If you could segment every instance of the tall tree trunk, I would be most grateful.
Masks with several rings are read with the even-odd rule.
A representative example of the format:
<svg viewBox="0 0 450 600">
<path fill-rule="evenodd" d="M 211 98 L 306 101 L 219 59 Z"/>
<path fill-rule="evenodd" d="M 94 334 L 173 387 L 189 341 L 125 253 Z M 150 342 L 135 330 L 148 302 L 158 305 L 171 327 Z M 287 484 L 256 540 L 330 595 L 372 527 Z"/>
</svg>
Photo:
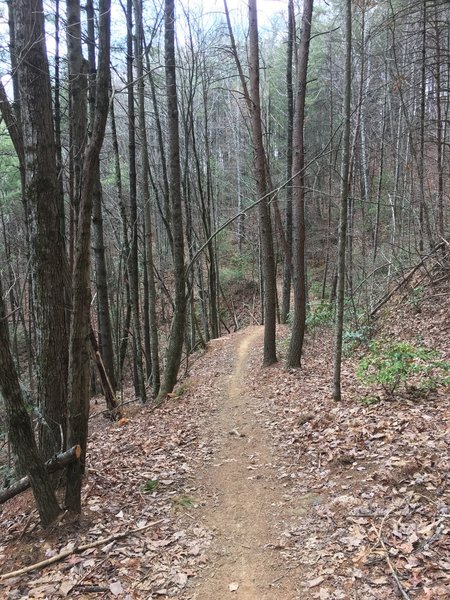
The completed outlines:
<svg viewBox="0 0 450 600">
<path fill-rule="evenodd" d="M 305 106 L 308 64 L 313 6 L 313 0 L 305 0 L 304 4 L 302 22 L 302 35 L 298 51 L 298 73 L 294 120 L 294 133 L 293 178 L 292 182 L 293 192 L 293 279 L 294 301 L 294 314 L 288 361 L 288 366 L 292 368 L 300 368 L 305 329 L 306 311 L 306 275 L 305 252 L 305 188 L 304 173 L 305 159 L 304 136 Z"/>
<path fill-rule="evenodd" d="M 260 80 L 259 69 L 259 48 L 257 10 L 257 0 L 249 0 L 248 10 L 249 22 L 249 51 L 250 107 L 252 134 L 255 157 L 255 173 L 257 181 L 257 191 L 260 199 L 269 192 L 267 177 L 267 164 L 263 142 L 261 109 L 259 84 Z M 276 277 L 271 218 L 268 197 L 259 203 L 259 215 L 261 239 L 262 267 L 264 290 L 264 347 L 263 364 L 267 366 L 277 361 L 276 352 Z"/>
<path fill-rule="evenodd" d="M 69 446 L 81 446 L 81 460 L 68 467 L 65 501 L 66 507 L 75 512 L 81 512 L 81 480 L 84 470 L 87 445 L 89 407 L 90 396 L 89 392 L 90 374 L 89 363 L 90 337 L 90 302 L 91 298 L 90 273 L 91 218 L 94 192 L 100 153 L 104 137 L 108 112 L 110 44 L 110 0 L 99 0 L 99 56 L 96 89 L 95 112 L 91 135 L 84 154 L 78 228 L 73 278 L 73 305 L 70 340 L 69 379 L 69 403 L 68 436 Z"/>
<path fill-rule="evenodd" d="M 95 176 L 95 182 L 93 198 L 93 213 L 92 218 L 96 280 L 98 311 L 100 350 L 101 357 L 111 386 L 113 390 L 117 388 L 114 365 L 114 351 L 113 347 L 107 272 L 104 241 L 102 204 L 103 196 L 102 187 L 100 179 L 100 166 L 99 163 Z M 96 70 L 95 47 L 94 12 L 93 0 L 87 0 L 86 6 L 88 33 L 88 58 L 90 78 L 89 89 L 90 123 L 93 123 L 95 111 L 95 78 Z"/>
<path fill-rule="evenodd" d="M 135 392 L 142 402 L 146 402 L 146 392 L 142 358 L 142 343 L 140 317 L 139 294 L 138 238 L 137 186 L 136 159 L 136 128 L 134 90 L 133 58 L 133 19 L 132 0 L 127 0 L 126 16 L 127 26 L 127 98 L 128 120 L 129 168 L 130 221 L 131 233 L 130 252 L 128 258 L 128 272 L 130 288 L 132 321 L 133 325 L 134 365 L 137 381 L 135 381 Z"/>
<path fill-rule="evenodd" d="M 80 0 L 66 0 L 67 24 L 67 46 L 70 110 L 71 155 L 73 174 L 73 205 L 75 225 L 75 236 L 77 226 L 82 180 L 83 156 L 87 138 L 87 100 L 88 78 L 88 65 L 84 58 L 82 48 L 81 17 Z"/>
<path fill-rule="evenodd" d="M 422 47 L 421 52 L 422 56 L 421 69 L 421 82 L 420 87 L 421 91 L 420 100 L 420 130 L 419 153 L 417 165 L 418 170 L 420 195 L 419 200 L 419 250 L 422 254 L 424 250 L 425 222 L 426 214 L 425 183 L 425 121 L 427 85 L 426 68 L 426 62 L 427 22 L 427 12 L 426 1 L 423 2 L 422 25 Z M 434 246 L 430 237 L 429 238 L 430 247 Z"/>
<path fill-rule="evenodd" d="M 349 188 L 350 156 L 350 131 L 351 109 L 351 65 L 352 43 L 352 7 L 351 0 L 345 0 L 345 31 L 346 43 L 344 89 L 344 123 L 342 147 L 341 186 L 341 196 L 339 230 L 337 276 L 335 338 L 333 392 L 333 400 L 341 400 L 341 372 L 345 289 L 345 258 L 347 227 L 348 194 Z"/>
<path fill-rule="evenodd" d="M 292 175 L 293 157 L 293 135 L 294 113 L 293 74 L 293 58 L 295 34 L 295 24 L 294 1 L 289 0 L 288 5 L 288 30 L 287 53 L 286 80 L 287 90 L 287 135 L 286 158 L 286 180 L 290 179 Z M 290 310 L 290 304 L 292 277 L 292 260 L 290 263 L 285 256 L 283 267 L 283 277 L 282 300 L 280 319 L 281 323 L 286 323 Z M 293 188 L 293 181 L 286 187 L 286 239 L 288 247 L 292 250 L 293 236 L 292 194 Z"/>
<path fill-rule="evenodd" d="M 165 63 L 167 106 L 168 149 L 169 186 L 171 213 L 171 225 L 173 241 L 173 252 L 175 287 L 175 305 L 163 379 L 158 398 L 161 402 L 174 388 L 181 361 L 186 321 L 186 296 L 184 256 L 183 220 L 182 207 L 178 112 L 177 95 L 175 49 L 175 25 L 174 0 L 165 0 Z"/>
<path fill-rule="evenodd" d="M 122 382 L 124 365 L 127 352 L 131 321 L 131 306 L 130 289 L 128 271 L 128 257 L 130 253 L 130 248 L 128 230 L 128 218 L 125 204 L 123 196 L 123 191 L 118 140 L 117 135 L 114 105 L 114 98 L 112 98 L 110 104 L 110 115 L 112 140 L 114 155 L 114 159 L 115 181 L 122 227 L 122 259 L 124 266 L 125 292 L 125 305 L 126 303 L 125 317 L 122 328 L 122 333 L 117 332 L 119 339 L 117 355 L 117 374 L 120 383 Z M 117 310 L 119 313 L 119 305 Z"/>
<path fill-rule="evenodd" d="M 171 219 L 170 198 L 167 163 L 163 132 L 160 115 L 160 111 L 156 92 L 156 88 L 152 72 L 148 50 L 146 53 L 146 64 L 148 77 L 150 84 L 152 103 L 158 143 L 158 148 L 160 156 L 163 185 L 163 204 L 160 208 L 161 215 L 165 228 L 170 245 L 172 250 L 173 244 L 172 233 L 170 225 Z"/>
<path fill-rule="evenodd" d="M 64 239 L 61 229 L 61 216 L 63 212 L 63 203 L 58 182 L 50 80 L 45 41 L 44 14 L 42 0 L 15 0 L 13 6 L 21 119 L 23 136 L 25 183 L 25 192 L 29 216 L 34 303 L 36 314 L 38 353 L 38 395 L 42 418 L 40 426 L 40 445 L 44 458 L 48 458 L 65 447 L 67 391 L 68 339 L 68 321 L 67 266 Z"/>
<path fill-rule="evenodd" d="M 61 234 L 65 239 L 65 221 L 64 196 L 63 160 L 62 155 L 61 117 L 61 99 L 60 66 L 61 62 L 60 51 L 60 26 L 61 22 L 60 13 L 60 0 L 55 0 L 55 46 L 54 69 L 54 113 L 55 135 L 57 166 L 57 172 L 60 196 L 62 200 L 62 208 L 60 216 L 61 228 Z"/>
<path fill-rule="evenodd" d="M 152 382 L 152 391 L 155 398 L 158 394 L 160 383 L 159 349 L 157 316 L 156 309 L 157 298 L 153 264 L 153 227 L 150 207 L 149 166 L 147 133 L 145 115 L 145 88 L 143 62 L 144 58 L 144 43 L 142 9 L 143 5 L 142 0 L 134 0 L 135 6 L 137 37 L 137 48 L 136 57 L 138 88 L 138 101 L 139 111 L 138 115 L 140 140 L 141 166 L 141 187 L 145 226 L 145 269 L 148 282 L 148 317 L 150 349 L 151 373 L 147 373 Z"/>
<path fill-rule="evenodd" d="M 436 124 L 438 187 L 437 194 L 437 231 L 441 242 L 445 237 L 444 200 L 444 154 L 445 146 L 443 104 L 442 98 L 448 97 L 448 93 L 443 93 L 442 84 L 442 77 L 441 73 L 442 65 L 441 32 L 438 22 L 437 11 L 437 5 L 435 8 L 436 13 L 435 16 L 436 22 L 435 26 L 436 44 L 436 72 L 435 76 L 436 84 Z"/>
</svg>

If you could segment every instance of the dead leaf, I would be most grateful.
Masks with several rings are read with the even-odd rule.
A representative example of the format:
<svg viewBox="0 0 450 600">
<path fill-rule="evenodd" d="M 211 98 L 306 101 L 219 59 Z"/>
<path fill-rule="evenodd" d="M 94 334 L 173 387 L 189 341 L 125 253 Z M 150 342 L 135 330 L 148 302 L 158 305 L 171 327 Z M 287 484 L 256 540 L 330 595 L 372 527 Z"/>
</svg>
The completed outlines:
<svg viewBox="0 0 450 600">
<path fill-rule="evenodd" d="M 173 576 L 172 580 L 178 587 L 182 588 L 186 586 L 188 580 L 188 576 L 187 574 L 182 572 L 178 572 Z"/>
<path fill-rule="evenodd" d="M 112 594 L 116 596 L 117 596 L 122 593 L 123 593 L 123 588 L 120 582 L 112 582 L 109 587 Z"/>
<path fill-rule="evenodd" d="M 321 584 L 325 579 L 325 577 L 321 576 L 320 576 L 316 578 L 307 582 L 309 587 L 312 588 L 317 586 Z"/>
<path fill-rule="evenodd" d="M 73 582 L 69 581 L 64 581 L 61 585 L 59 589 L 60 593 L 65 596 L 66 596 L 69 594 L 73 587 Z"/>
</svg>

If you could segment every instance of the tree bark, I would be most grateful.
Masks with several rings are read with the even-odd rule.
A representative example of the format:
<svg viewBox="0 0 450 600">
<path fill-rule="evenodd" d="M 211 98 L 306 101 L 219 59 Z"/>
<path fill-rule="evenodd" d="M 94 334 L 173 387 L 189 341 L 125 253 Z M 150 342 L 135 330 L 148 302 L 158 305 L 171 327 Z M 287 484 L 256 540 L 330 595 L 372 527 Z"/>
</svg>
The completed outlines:
<svg viewBox="0 0 450 600">
<path fill-rule="evenodd" d="M 38 395 L 42 419 L 40 426 L 40 446 L 44 457 L 48 458 L 65 447 L 68 349 L 68 312 L 69 298 L 66 286 L 67 266 L 64 237 L 61 228 L 61 216 L 63 212 L 63 202 L 58 181 L 50 80 L 45 41 L 44 14 L 42 0 L 14 0 L 13 7 L 20 103 L 20 110 L 23 138 L 25 177 L 25 193 L 29 215 L 33 291 L 36 314 L 38 357 Z"/>
<path fill-rule="evenodd" d="M 129 170 L 130 221 L 131 231 L 130 252 L 128 256 L 128 272 L 130 288 L 132 325 L 133 323 L 134 365 L 137 381 L 135 381 L 135 392 L 142 402 L 146 402 L 146 392 L 142 358 L 142 343 L 140 317 L 139 288 L 138 243 L 137 183 L 136 160 L 136 130 L 133 62 L 133 11 L 132 0 L 127 0 L 126 18 L 127 22 L 127 98 L 128 120 Z"/>
<path fill-rule="evenodd" d="M 98 164 L 95 180 L 93 202 L 93 213 L 92 217 L 95 264 L 98 309 L 99 341 L 99 349 L 103 365 L 106 370 L 111 389 L 116 390 L 116 379 L 114 365 L 114 351 L 113 347 L 107 272 L 103 226 L 103 212 L 102 208 L 103 194 L 100 178 L 100 169 Z M 96 70 L 95 47 L 94 14 L 93 0 L 88 0 L 86 4 L 88 35 L 88 58 L 90 78 L 89 89 L 90 122 L 93 123 L 95 108 L 95 78 Z"/>
<path fill-rule="evenodd" d="M 119 338 L 117 353 L 117 375 L 120 384 L 122 382 L 124 365 L 127 352 L 130 331 L 131 317 L 131 305 L 129 280 L 128 271 L 128 257 L 130 253 L 130 248 L 128 230 L 128 218 L 125 204 L 123 196 L 123 191 L 119 150 L 114 105 L 114 95 L 110 103 L 110 116 L 112 141 L 114 156 L 114 163 L 115 179 L 118 203 L 121 217 L 122 233 L 122 247 L 121 258 L 123 265 L 125 284 L 125 305 L 126 303 L 125 316 L 121 333 L 118 331 L 121 324 L 119 319 L 116 334 Z"/>
<path fill-rule="evenodd" d="M 290 179 L 292 174 L 293 158 L 293 134 L 294 112 L 293 77 L 293 57 L 295 33 L 295 21 L 294 4 L 293 0 L 289 0 L 288 5 L 288 30 L 287 53 L 286 78 L 287 112 L 287 135 L 286 158 L 286 179 Z M 281 310 L 280 319 L 281 323 L 286 323 L 290 312 L 290 308 L 292 277 L 292 262 L 285 256 L 283 267 L 283 281 Z M 292 210 L 293 182 L 286 189 L 286 242 L 292 253 L 293 235 L 293 215 Z"/>
<path fill-rule="evenodd" d="M 145 226 L 145 268 L 148 281 L 148 316 L 150 351 L 151 373 L 147 373 L 151 378 L 153 396 L 157 397 L 160 386 L 160 375 L 158 329 L 156 309 L 157 298 L 153 264 L 153 227 L 150 206 L 148 143 L 145 115 L 145 87 L 143 66 L 144 52 L 144 41 L 142 11 L 143 4 L 141 0 L 134 0 L 135 6 L 137 37 L 137 49 L 136 56 L 138 87 L 138 116 L 140 139 L 141 165 L 141 188 L 143 199 L 143 206 Z"/>
<path fill-rule="evenodd" d="M 261 242 L 262 266 L 264 289 L 264 345 L 263 364 L 267 366 L 277 361 L 276 350 L 276 285 L 275 262 L 273 243 L 272 228 L 269 203 L 267 198 L 259 204 L 259 215 Z M 269 191 L 267 178 L 266 159 L 263 141 L 259 80 L 259 44 L 258 35 L 257 4 L 256 0 L 249 0 L 249 64 L 250 86 L 250 107 L 253 145 L 255 156 L 255 173 L 257 181 L 257 188 L 258 196 L 262 197 Z"/>
<path fill-rule="evenodd" d="M 346 44 L 344 90 L 344 123 L 342 147 L 341 186 L 341 196 L 339 230 L 337 276 L 336 306 L 335 341 L 334 357 L 333 400 L 341 401 L 341 371 L 345 289 L 345 258 L 347 227 L 347 217 L 350 163 L 350 130 L 351 108 L 351 66 L 352 44 L 352 9 L 351 0 L 346 0 L 345 7 L 345 30 Z"/>
<path fill-rule="evenodd" d="M 69 83 L 70 113 L 71 153 L 73 173 L 73 206 L 75 222 L 75 233 L 77 228 L 82 180 L 83 155 L 87 140 L 87 101 L 88 79 L 88 66 L 83 54 L 82 47 L 81 12 L 79 0 L 66 0 L 67 26 L 66 30 L 67 34 L 68 79 Z"/>
<path fill-rule="evenodd" d="M 38 450 L 34 436 L 31 421 L 25 405 L 10 348 L 7 319 L 5 315 L 3 300 L 3 295 L 0 281 L 0 392 L 4 401 L 7 419 L 9 437 L 13 450 L 17 457 L 19 470 L 27 474 L 37 506 L 42 526 L 46 527 L 54 521 L 60 513 L 60 509 L 53 488 Z"/>
<path fill-rule="evenodd" d="M 175 385 L 181 361 L 186 321 L 186 294 L 184 256 L 183 218 L 182 209 L 179 131 L 175 52 L 175 23 L 174 0 L 165 0 L 165 64 L 167 107 L 169 187 L 171 212 L 171 225 L 173 241 L 173 252 L 175 287 L 175 306 L 166 358 L 166 363 L 162 383 L 158 397 L 159 401 L 164 400 L 168 393 L 172 392 Z"/>
<path fill-rule="evenodd" d="M 293 274 L 294 308 L 292 331 L 287 365 L 292 368 L 300 368 L 305 329 L 306 311 L 306 275 L 305 252 L 305 190 L 304 171 L 305 159 L 304 136 L 305 108 L 307 76 L 313 5 L 313 0 L 305 0 L 302 21 L 302 35 L 298 51 L 298 74 L 295 107 L 293 140 L 294 144 L 293 169 L 292 192 L 293 200 Z"/>
<path fill-rule="evenodd" d="M 108 112 L 110 41 L 110 0 L 99 0 L 99 62 L 97 75 L 95 112 L 91 137 L 86 147 L 83 163 L 83 167 L 78 230 L 73 279 L 73 306 L 70 341 L 69 378 L 69 401 L 68 438 L 70 446 L 81 445 L 81 460 L 68 466 L 65 506 L 75 512 L 81 512 L 81 479 L 84 469 L 87 444 L 89 406 L 89 389 L 90 375 L 89 368 L 90 302 L 91 298 L 90 281 L 90 264 L 91 220 L 93 201 L 93 195 L 100 152 L 104 137 Z"/>
</svg>

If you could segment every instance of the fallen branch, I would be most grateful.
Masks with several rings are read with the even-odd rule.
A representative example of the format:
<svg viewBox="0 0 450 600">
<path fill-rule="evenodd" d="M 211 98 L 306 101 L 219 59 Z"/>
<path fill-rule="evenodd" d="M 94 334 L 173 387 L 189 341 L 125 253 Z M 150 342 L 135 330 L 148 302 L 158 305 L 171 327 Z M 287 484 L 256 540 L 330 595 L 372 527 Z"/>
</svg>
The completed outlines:
<svg viewBox="0 0 450 600">
<path fill-rule="evenodd" d="M 108 414 L 111 419 L 112 420 L 116 421 L 123 417 L 121 407 L 118 403 L 114 391 L 112 387 L 105 367 L 101 355 L 98 342 L 91 324 L 90 331 L 90 338 L 92 354 L 97 367 L 108 410 Z"/>
<path fill-rule="evenodd" d="M 436 246 L 413 267 L 399 283 L 382 298 L 372 311 L 370 315 L 371 318 L 374 318 L 375 314 L 386 304 L 395 293 L 411 279 L 414 274 L 425 262 L 429 258 L 435 254 L 444 246 L 443 241 Z"/>
<path fill-rule="evenodd" d="M 379 533 L 376 529 L 372 524 L 372 527 L 377 534 L 378 538 L 377 542 L 379 542 L 384 550 L 386 562 L 391 572 L 393 578 L 398 588 L 400 594 L 404 600 L 411 600 L 410 596 L 407 593 L 402 585 L 398 576 L 394 568 L 390 559 L 388 549 L 381 536 L 381 527 Z"/>
<path fill-rule="evenodd" d="M 110 408 L 106 408 L 106 409 L 93 413 L 89 416 L 89 420 L 90 420 L 96 417 L 110 412 Z M 120 410 L 123 406 L 129 405 L 128 404 L 140 402 L 138 398 L 132 398 L 134 399 L 125 402 L 121 402 L 119 406 Z"/>
<path fill-rule="evenodd" d="M 80 554 L 87 550 L 102 546 L 131 535 L 141 533 L 162 522 L 162 518 L 161 520 L 155 521 L 143 527 L 112 535 L 108 537 L 85 544 L 77 546 L 70 550 L 66 550 L 54 556 L 47 559 L 17 570 L 0 575 L 0 581 L 19 576 L 45 567 L 60 561 L 74 554 Z"/>
<path fill-rule="evenodd" d="M 46 462 L 46 469 L 48 473 L 53 473 L 60 470 L 79 459 L 81 455 L 81 449 L 79 445 L 77 445 L 62 453 L 57 455 Z M 13 497 L 23 492 L 29 488 L 30 484 L 28 476 L 25 476 L 5 489 L 0 491 L 0 504 L 2 504 Z"/>
<path fill-rule="evenodd" d="M 93 593 L 100 593 L 109 592 L 110 588 L 102 586 L 93 585 L 89 585 L 77 584 L 71 589 L 80 590 L 86 593 L 90 592 Z"/>
<path fill-rule="evenodd" d="M 403 587 L 395 570 L 389 557 L 388 550 L 383 540 L 380 537 L 380 542 L 385 552 L 386 561 L 400 593 L 404 600 L 411 600 L 409 596 Z"/>
</svg>

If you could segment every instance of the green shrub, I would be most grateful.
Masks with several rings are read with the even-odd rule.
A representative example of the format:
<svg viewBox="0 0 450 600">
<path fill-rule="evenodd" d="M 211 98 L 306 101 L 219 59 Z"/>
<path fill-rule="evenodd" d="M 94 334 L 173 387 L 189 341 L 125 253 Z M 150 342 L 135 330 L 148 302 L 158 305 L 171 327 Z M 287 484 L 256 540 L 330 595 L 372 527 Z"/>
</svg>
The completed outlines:
<svg viewBox="0 0 450 600">
<path fill-rule="evenodd" d="M 306 319 L 306 326 L 309 332 L 313 332 L 317 328 L 328 325 L 332 322 L 333 314 L 332 306 L 327 302 L 322 300 L 320 301 L 311 301 L 307 314 Z"/>
<path fill-rule="evenodd" d="M 365 406 L 371 406 L 376 404 L 380 402 L 381 400 L 382 399 L 378 396 L 374 395 L 369 395 L 361 397 L 355 399 Z"/>
<path fill-rule="evenodd" d="M 353 331 L 345 331 L 343 335 L 344 353 L 347 355 L 353 352 L 358 346 L 363 345 L 367 345 L 369 340 L 372 333 L 372 328 L 369 326 L 363 326 L 358 329 Z"/>
<path fill-rule="evenodd" d="M 408 304 L 414 308 L 415 310 L 420 312 L 420 307 L 424 297 L 425 287 L 426 286 L 420 285 L 416 287 L 411 289 L 407 300 Z"/>
<path fill-rule="evenodd" d="M 399 342 L 387 339 L 370 342 L 369 347 L 369 352 L 359 363 L 357 370 L 357 375 L 359 379 L 366 383 L 381 385 L 387 394 L 392 395 L 403 384 L 407 389 L 410 384 L 418 382 L 421 389 L 430 390 L 442 385 L 449 385 L 450 379 L 447 375 L 450 371 L 450 363 L 440 360 L 438 351 L 413 345 L 407 342 Z"/>
</svg>

